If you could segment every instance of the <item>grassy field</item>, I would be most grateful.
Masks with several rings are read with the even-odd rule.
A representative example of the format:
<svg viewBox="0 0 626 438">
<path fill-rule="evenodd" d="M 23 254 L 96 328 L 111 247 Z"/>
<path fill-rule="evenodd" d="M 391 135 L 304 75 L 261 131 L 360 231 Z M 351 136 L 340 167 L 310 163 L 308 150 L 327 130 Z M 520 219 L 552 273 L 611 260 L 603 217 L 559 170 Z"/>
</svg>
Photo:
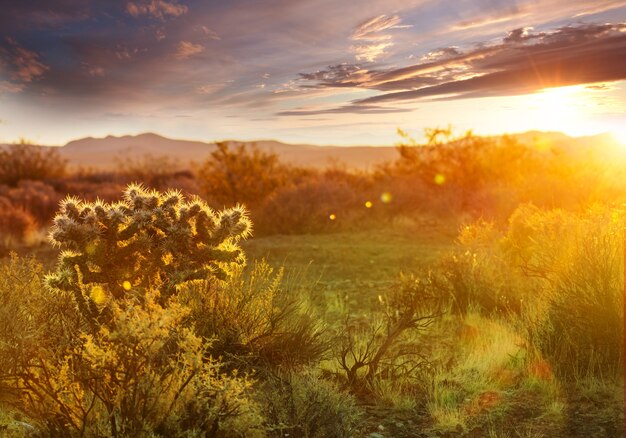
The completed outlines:
<svg viewBox="0 0 626 438">
<path fill-rule="evenodd" d="M 452 224 L 442 224 L 393 223 L 381 228 L 358 231 L 347 231 L 328 234 L 302 235 L 278 235 L 251 239 L 242 244 L 249 260 L 264 259 L 275 268 L 284 267 L 286 276 L 298 277 L 299 282 L 309 288 L 321 298 L 341 294 L 359 302 L 361 306 L 376 301 L 379 294 L 389 288 L 401 273 L 410 273 L 427 266 L 437 259 L 440 255 L 453 247 L 456 234 L 456 226 Z"/>
</svg>

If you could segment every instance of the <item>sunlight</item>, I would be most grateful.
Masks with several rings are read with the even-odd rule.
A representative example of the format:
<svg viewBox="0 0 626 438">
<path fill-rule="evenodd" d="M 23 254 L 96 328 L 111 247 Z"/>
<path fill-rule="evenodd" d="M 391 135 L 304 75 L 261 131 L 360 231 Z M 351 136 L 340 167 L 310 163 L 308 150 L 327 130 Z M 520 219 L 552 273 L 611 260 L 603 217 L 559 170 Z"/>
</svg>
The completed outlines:
<svg viewBox="0 0 626 438">
<path fill-rule="evenodd" d="M 620 145 L 626 148 L 626 127 L 620 126 L 621 127 L 616 127 L 610 130 L 611 134 Z"/>
<path fill-rule="evenodd" d="M 544 129 L 549 130 L 560 130 L 570 133 L 576 133 L 580 132 L 581 124 L 587 114 L 585 110 L 585 103 L 588 98 L 584 94 L 584 86 L 566 86 L 546 89 L 536 94 L 529 96 L 533 103 L 533 114 L 536 118 L 536 122 Z"/>
</svg>

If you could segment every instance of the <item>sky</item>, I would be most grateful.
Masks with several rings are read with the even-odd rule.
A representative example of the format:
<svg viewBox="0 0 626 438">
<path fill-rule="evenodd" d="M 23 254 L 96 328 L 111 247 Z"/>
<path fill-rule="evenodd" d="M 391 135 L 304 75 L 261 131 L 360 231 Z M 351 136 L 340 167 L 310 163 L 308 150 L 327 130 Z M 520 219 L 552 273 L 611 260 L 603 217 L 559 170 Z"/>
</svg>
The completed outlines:
<svg viewBox="0 0 626 438">
<path fill-rule="evenodd" d="M 174 138 L 210 141 L 226 139 L 249 140 L 272 139 L 293 143 L 340 145 L 392 145 L 398 141 L 397 127 L 420 139 L 424 129 L 450 125 L 460 133 L 470 129 L 481 136 L 532 130 L 559 131 L 576 136 L 611 132 L 626 143 L 626 0 L 360 0 L 348 1 L 326 0 L 0 0 L 0 143 L 26 139 L 40 144 L 61 145 L 76 138 L 153 132 Z"/>
</svg>

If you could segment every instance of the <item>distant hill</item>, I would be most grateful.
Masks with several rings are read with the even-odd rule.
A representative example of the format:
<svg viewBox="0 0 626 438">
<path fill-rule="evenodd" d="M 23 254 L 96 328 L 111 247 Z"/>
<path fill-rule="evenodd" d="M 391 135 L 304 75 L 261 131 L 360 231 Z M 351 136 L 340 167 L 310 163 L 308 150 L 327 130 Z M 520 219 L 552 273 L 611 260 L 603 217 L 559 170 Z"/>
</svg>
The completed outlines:
<svg viewBox="0 0 626 438">
<path fill-rule="evenodd" d="M 134 136 L 95 138 L 86 138 L 70 142 L 61 148 L 61 153 L 72 165 L 96 168 L 112 168 L 119 160 L 142 157 L 146 155 L 159 156 L 166 155 L 183 163 L 195 162 L 199 163 L 205 160 L 215 148 L 215 143 L 171 139 L 150 133 Z M 253 143 L 261 150 L 277 154 L 282 161 L 296 165 L 319 167 L 324 167 L 331 163 L 343 163 L 352 168 L 365 169 L 371 168 L 377 164 L 394 159 L 398 155 L 394 148 L 358 146 L 352 147 L 323 146 L 286 144 L 276 141 L 260 140 Z"/>
<path fill-rule="evenodd" d="M 71 167 L 84 167 L 102 170 L 113 169 L 120 161 L 139 159 L 147 155 L 172 157 L 183 165 L 193 162 L 202 163 L 215 148 L 215 143 L 171 139 L 152 133 L 146 133 L 134 136 L 95 138 L 89 137 L 69 142 L 60 148 L 61 155 L 69 160 Z M 252 141 L 259 149 L 277 154 L 282 161 L 296 165 L 321 168 L 333 163 L 343 164 L 350 168 L 363 170 L 372 169 L 377 165 L 398 158 L 397 152 L 394 147 L 343 146 L 319 146 L 303 144 L 288 144 L 271 140 Z M 585 137 L 571 137 L 559 132 L 528 131 L 528 132 L 510 135 L 520 142 L 540 151 L 548 151 L 555 148 L 574 153 L 597 147 L 616 147 L 617 143 L 608 133 Z"/>
</svg>

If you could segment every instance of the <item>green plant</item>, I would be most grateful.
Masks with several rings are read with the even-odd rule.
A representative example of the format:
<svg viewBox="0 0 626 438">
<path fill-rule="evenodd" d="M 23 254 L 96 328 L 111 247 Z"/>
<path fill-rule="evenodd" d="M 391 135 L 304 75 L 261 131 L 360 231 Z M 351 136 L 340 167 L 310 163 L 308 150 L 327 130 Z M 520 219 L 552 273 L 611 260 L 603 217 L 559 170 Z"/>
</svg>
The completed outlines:
<svg viewBox="0 0 626 438">
<path fill-rule="evenodd" d="M 346 438 L 359 435 L 363 414 L 356 404 L 354 398 L 349 394 L 342 392 L 332 384 L 323 380 L 310 373 L 270 376 L 259 392 L 259 397 L 266 413 L 266 426 L 270 436 L 278 437 L 317 438 L 329 437 Z"/>
<path fill-rule="evenodd" d="M 291 369 L 316 362 L 328 349 L 323 326 L 306 307 L 303 299 L 294 289 L 295 285 L 284 280 L 282 268 L 276 272 L 264 260 L 252 264 L 249 269 L 236 268 L 230 280 L 223 282 L 193 282 L 182 287 L 178 298 L 191 309 L 190 317 L 197 333 L 205 338 L 214 339 L 211 350 L 232 362 L 231 366 L 249 366 Z"/>
<path fill-rule="evenodd" d="M 197 197 L 187 202 L 179 192 L 162 193 L 144 190 L 141 186 L 131 185 L 125 190 L 123 201 L 114 204 L 83 202 L 75 198 L 67 198 L 62 204 L 50 233 L 50 239 L 57 246 L 63 249 L 56 272 L 46 277 L 49 287 L 71 292 L 82 314 L 93 325 L 111 298 L 119 299 L 136 291 L 159 289 L 161 302 L 165 302 L 181 284 L 194 280 L 204 280 L 211 277 L 225 279 L 232 271 L 233 265 L 243 264 L 245 260 L 237 242 L 249 234 L 251 225 L 243 208 L 239 207 L 216 213 Z"/>
</svg>

